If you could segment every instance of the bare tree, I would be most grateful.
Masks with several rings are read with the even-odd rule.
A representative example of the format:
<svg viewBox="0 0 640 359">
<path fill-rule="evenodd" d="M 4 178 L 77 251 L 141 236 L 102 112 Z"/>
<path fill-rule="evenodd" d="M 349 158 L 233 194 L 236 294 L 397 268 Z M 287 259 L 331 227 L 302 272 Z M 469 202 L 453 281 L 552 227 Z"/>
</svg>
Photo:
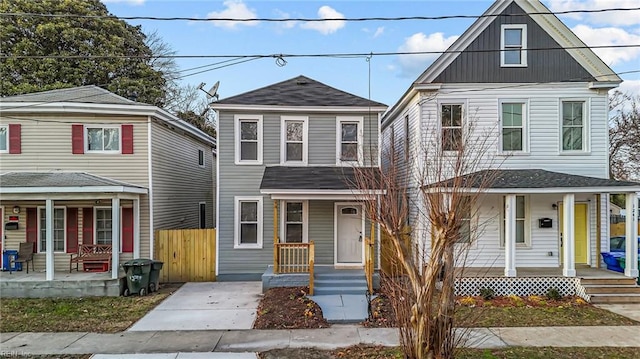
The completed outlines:
<svg viewBox="0 0 640 359">
<path fill-rule="evenodd" d="M 616 90 L 610 97 L 609 145 L 610 173 L 612 178 L 623 180 L 640 180 L 640 96 L 636 95 L 626 94 Z"/>
</svg>

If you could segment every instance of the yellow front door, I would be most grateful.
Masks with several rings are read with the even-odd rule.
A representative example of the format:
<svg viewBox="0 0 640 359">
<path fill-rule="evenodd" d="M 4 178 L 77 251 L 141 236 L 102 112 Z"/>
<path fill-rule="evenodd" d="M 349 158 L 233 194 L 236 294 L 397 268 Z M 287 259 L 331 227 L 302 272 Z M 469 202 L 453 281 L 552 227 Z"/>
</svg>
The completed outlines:
<svg viewBox="0 0 640 359">
<path fill-rule="evenodd" d="M 575 214 L 575 225 L 574 229 L 575 237 L 575 264 L 588 264 L 588 258 L 588 205 L 584 203 L 576 203 L 574 208 Z M 562 235 L 563 221 L 563 205 L 561 203 L 559 209 L 559 228 Z M 561 242 L 561 254 L 560 258 L 562 262 L 564 247 L 563 249 L 564 238 Z"/>
</svg>

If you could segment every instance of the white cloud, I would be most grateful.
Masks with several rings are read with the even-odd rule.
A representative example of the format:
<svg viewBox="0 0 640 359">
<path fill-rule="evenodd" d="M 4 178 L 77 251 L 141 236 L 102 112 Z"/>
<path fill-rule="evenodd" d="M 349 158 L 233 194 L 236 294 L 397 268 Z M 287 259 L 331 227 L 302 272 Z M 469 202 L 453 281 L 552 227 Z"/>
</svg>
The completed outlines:
<svg viewBox="0 0 640 359">
<path fill-rule="evenodd" d="M 307 22 L 300 25 L 301 28 L 313 30 L 320 32 L 322 34 L 326 35 L 334 33 L 345 26 L 346 22 L 343 20 L 332 20 L 328 21 Z M 321 19 L 326 19 L 330 18 L 335 19 L 343 19 L 346 17 L 342 14 L 329 6 L 325 5 L 320 7 L 318 11 L 318 17 Z"/>
<path fill-rule="evenodd" d="M 220 11 L 213 11 L 207 14 L 207 18 L 214 19 L 228 18 L 239 19 L 253 19 L 257 18 L 257 14 L 254 9 L 249 8 L 240 0 L 227 0 L 222 3 L 226 7 Z M 230 29 L 234 29 L 238 26 L 254 26 L 258 24 L 258 21 L 245 21 L 241 22 L 237 21 L 212 21 L 213 25 Z"/>
<path fill-rule="evenodd" d="M 279 26 L 280 27 L 284 29 L 289 29 L 295 27 L 297 22 L 295 21 L 285 21 L 283 22 L 278 22 Z M 288 13 L 278 9 L 275 9 L 274 11 L 277 17 L 283 19 L 288 19 L 292 17 L 291 14 Z"/>
<path fill-rule="evenodd" d="M 138 6 L 139 5 L 143 5 L 145 2 L 145 0 L 102 0 L 100 1 L 106 4 L 111 3 L 125 3 L 130 5 L 134 5 Z"/>
<path fill-rule="evenodd" d="M 640 95 L 640 80 L 623 80 L 625 81 L 621 84 L 617 90 L 618 90 L 624 93 L 628 93 L 636 96 Z"/>
<path fill-rule="evenodd" d="M 575 34 L 589 46 L 623 45 L 626 44 L 640 44 L 640 35 L 630 33 L 620 28 L 609 27 L 601 28 L 595 28 L 585 25 L 577 25 L 571 29 Z M 640 55 L 640 48 L 597 48 L 592 50 L 600 56 L 603 61 L 610 66 L 618 64 L 622 62 L 628 62 L 637 59 Z"/>
<path fill-rule="evenodd" d="M 550 10 L 554 11 L 589 10 L 617 8 L 638 8 L 638 0 L 551 0 L 547 0 Z M 559 16 L 580 20 L 583 20 L 593 24 L 623 26 L 629 26 L 638 25 L 640 17 L 640 11 L 635 10 L 633 11 L 617 11 L 589 13 L 574 13 Z"/>
<path fill-rule="evenodd" d="M 445 37 L 443 33 L 439 32 L 433 33 L 428 36 L 421 32 L 406 38 L 404 43 L 398 49 L 399 52 L 423 52 L 444 51 L 460 36 L 455 36 Z M 400 55 L 398 59 L 402 74 L 406 76 L 412 76 L 419 72 L 425 70 L 429 64 L 441 54 L 420 54 L 418 55 Z"/>
<path fill-rule="evenodd" d="M 376 38 L 380 36 L 384 33 L 385 28 L 383 27 L 378 27 L 375 32 L 373 36 L 373 38 Z"/>
</svg>

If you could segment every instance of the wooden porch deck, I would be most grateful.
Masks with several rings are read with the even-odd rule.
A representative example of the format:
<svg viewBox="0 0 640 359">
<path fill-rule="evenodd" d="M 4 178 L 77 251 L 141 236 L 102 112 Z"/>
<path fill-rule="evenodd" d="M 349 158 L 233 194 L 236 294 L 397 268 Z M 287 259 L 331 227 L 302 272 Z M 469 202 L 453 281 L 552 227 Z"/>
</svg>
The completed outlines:
<svg viewBox="0 0 640 359">
<path fill-rule="evenodd" d="M 604 268 L 594 268 L 586 266 L 582 267 L 576 267 L 576 278 L 609 279 L 627 278 L 622 273 L 611 271 Z M 504 268 L 500 267 L 484 268 L 486 267 L 470 267 L 465 269 L 458 268 L 458 275 L 464 277 L 504 277 Z M 517 277 L 563 277 L 562 268 L 558 267 L 559 268 L 516 268 L 517 273 Z"/>
</svg>

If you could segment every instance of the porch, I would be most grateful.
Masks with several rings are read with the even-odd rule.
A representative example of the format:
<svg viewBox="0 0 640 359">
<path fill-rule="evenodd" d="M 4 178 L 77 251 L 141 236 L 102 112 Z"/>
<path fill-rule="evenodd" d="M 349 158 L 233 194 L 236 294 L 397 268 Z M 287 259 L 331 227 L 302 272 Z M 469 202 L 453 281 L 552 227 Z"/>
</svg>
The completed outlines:
<svg viewBox="0 0 640 359">
<path fill-rule="evenodd" d="M 100 296 L 119 296 L 126 285 L 126 278 L 122 269 L 118 273 L 118 278 L 113 279 L 111 273 L 107 272 L 91 273 L 93 272 L 72 272 L 64 271 L 56 272 L 52 280 L 47 279 L 47 272 L 39 271 L 31 271 L 27 274 L 25 270 L 14 272 L 0 272 L 0 292 L 4 298 L 34 298 L 57 297 L 77 297 Z"/>
</svg>

